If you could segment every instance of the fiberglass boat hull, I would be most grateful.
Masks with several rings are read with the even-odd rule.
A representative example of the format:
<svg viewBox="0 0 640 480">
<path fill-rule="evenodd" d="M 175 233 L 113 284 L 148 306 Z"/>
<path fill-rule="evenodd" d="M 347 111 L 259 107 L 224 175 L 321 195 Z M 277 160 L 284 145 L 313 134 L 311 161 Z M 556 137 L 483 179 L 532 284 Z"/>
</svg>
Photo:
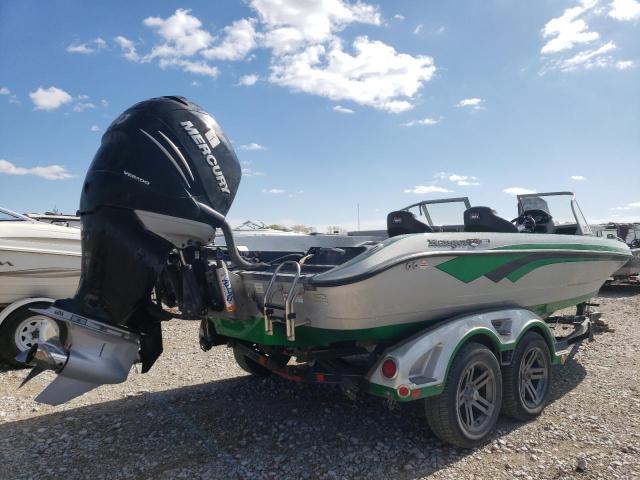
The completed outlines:
<svg viewBox="0 0 640 480">
<path fill-rule="evenodd" d="M 485 233 L 430 233 L 400 236 L 382 242 L 381 246 L 325 273 L 306 278 L 294 303 L 297 322 L 305 324 L 296 328 L 296 343 L 302 346 L 319 345 L 342 341 L 379 342 L 403 337 L 431 322 L 472 311 L 502 307 L 523 307 L 542 315 L 586 301 L 594 295 L 609 276 L 630 259 L 630 251 L 619 242 L 586 236 Z M 245 321 L 221 319 L 214 322 L 218 333 L 260 344 L 288 344 L 282 324 L 276 324 L 274 335 L 264 335 L 264 321 L 257 307 L 262 304 L 271 274 L 243 271 L 233 284 L 238 291 L 239 310 L 236 317 Z M 293 274 L 282 274 L 277 281 L 272 303 L 283 303 L 283 292 L 288 292 Z"/>
</svg>

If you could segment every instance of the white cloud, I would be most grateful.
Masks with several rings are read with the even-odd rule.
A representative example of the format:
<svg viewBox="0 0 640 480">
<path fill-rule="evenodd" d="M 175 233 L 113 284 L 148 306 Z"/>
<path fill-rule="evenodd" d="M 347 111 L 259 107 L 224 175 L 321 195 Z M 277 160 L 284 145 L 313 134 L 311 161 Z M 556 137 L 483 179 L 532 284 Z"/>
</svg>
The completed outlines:
<svg viewBox="0 0 640 480">
<path fill-rule="evenodd" d="M 90 54 L 94 53 L 99 50 L 103 49 L 107 47 L 106 41 L 99 37 L 98 37 L 88 42 L 82 43 L 73 43 L 69 45 L 66 49 L 67 53 L 86 54 Z"/>
<path fill-rule="evenodd" d="M 133 41 L 123 36 L 116 37 L 115 42 L 120 48 L 124 57 L 133 62 L 156 62 L 162 68 L 178 68 L 184 71 L 216 77 L 220 70 L 210 61 L 229 61 L 254 58 L 249 52 L 259 47 L 270 49 L 271 56 L 269 81 L 292 90 L 326 97 L 335 101 L 348 100 L 392 113 L 409 110 L 424 83 L 431 79 L 436 70 L 433 57 L 400 53 L 392 47 L 380 41 L 371 41 L 366 37 L 357 37 L 350 46 L 345 46 L 338 34 L 350 24 L 383 25 L 378 7 L 360 1 L 330 0 L 248 0 L 257 17 L 237 20 L 223 29 L 218 37 L 205 29 L 202 22 L 187 9 L 178 9 L 167 18 L 154 16 L 146 18 L 142 23 L 160 36 L 160 41 L 153 45 L 148 53 L 140 53 Z M 238 85 L 252 86 L 260 78 L 255 74 L 242 76 Z"/>
<path fill-rule="evenodd" d="M 361 23 L 375 25 L 381 25 L 382 21 L 377 7 L 360 2 L 348 3 L 342 0 L 326 0 L 301 2 L 297 0 L 251 0 L 250 5 L 257 13 L 261 22 L 265 26 L 264 44 L 278 55 L 290 53 L 310 45 L 316 45 L 324 43 L 333 39 L 335 34 L 351 23 Z"/>
<path fill-rule="evenodd" d="M 143 20 L 143 24 L 148 27 L 152 28 L 165 42 L 152 48 L 149 58 L 162 57 L 171 57 L 192 56 L 199 51 L 209 47 L 214 37 L 207 31 L 202 28 L 202 24 L 200 20 L 194 16 L 190 15 L 190 10 L 181 9 L 177 9 L 174 14 L 165 19 L 158 17 L 149 17 Z"/>
<path fill-rule="evenodd" d="M 94 125 L 90 127 L 90 131 L 93 132 L 99 132 L 101 130 L 99 126 L 98 125 Z"/>
<path fill-rule="evenodd" d="M 618 48 L 613 41 L 601 40 L 601 36 L 598 32 L 590 30 L 587 22 L 596 19 L 601 25 L 608 26 L 604 21 L 607 16 L 619 20 L 632 20 L 640 18 L 640 3 L 636 0 L 613 0 L 609 8 L 599 5 L 597 0 L 581 0 L 576 6 L 565 9 L 561 16 L 550 20 L 542 30 L 542 36 L 547 40 L 541 49 L 541 53 L 545 62 L 540 72 L 541 76 L 550 70 L 557 70 L 561 72 L 570 72 L 581 70 L 612 68 L 624 70 L 634 67 L 634 61 L 616 59 L 611 53 Z M 575 52 L 577 47 L 583 48 Z M 573 53 L 569 54 L 572 49 Z"/>
<path fill-rule="evenodd" d="M 436 69 L 432 58 L 425 56 L 414 56 L 398 53 L 390 46 L 378 41 L 371 41 L 366 37 L 357 37 L 353 43 L 354 56 L 343 50 L 341 42 L 336 40 L 328 50 L 322 45 L 311 46 L 299 53 L 283 56 L 273 65 L 270 81 L 299 91 L 327 97 L 335 101 L 348 100 L 389 112 L 396 113 L 411 109 L 413 105 L 408 101 L 416 95 L 425 81 L 430 80 Z"/>
<path fill-rule="evenodd" d="M 261 150 L 266 150 L 266 147 L 257 143 L 248 143 L 250 144 L 245 144 L 238 147 L 242 150 L 252 151 Z"/>
<path fill-rule="evenodd" d="M 249 74 L 240 77 L 238 84 L 244 86 L 252 86 L 259 80 L 259 76 L 256 74 Z"/>
<path fill-rule="evenodd" d="M 608 14 L 611 17 L 621 21 L 627 21 L 640 19 L 640 2 L 633 0 L 613 0 L 610 10 Z"/>
<path fill-rule="evenodd" d="M 57 109 L 63 105 L 72 101 L 72 96 L 65 91 L 56 87 L 52 86 L 47 88 L 40 87 L 34 92 L 30 92 L 29 96 L 36 110 L 42 110 L 49 111 Z"/>
<path fill-rule="evenodd" d="M 404 190 L 404 193 L 422 194 L 437 193 L 447 193 L 452 191 L 439 186 L 433 185 L 417 185 L 412 188 Z"/>
<path fill-rule="evenodd" d="M 460 186 L 479 186 L 480 184 L 476 176 L 468 175 L 462 175 L 454 173 L 441 172 L 437 172 L 434 176 L 436 178 L 453 182 Z"/>
<path fill-rule="evenodd" d="M 623 61 L 617 61 L 615 67 L 619 70 L 627 70 L 635 67 L 635 63 L 633 61 L 629 60 L 625 60 Z"/>
<path fill-rule="evenodd" d="M 413 31 L 413 34 L 418 35 L 420 34 L 423 29 L 423 24 L 418 24 Z"/>
<path fill-rule="evenodd" d="M 566 9 L 561 16 L 549 20 L 542 30 L 542 34 L 543 38 L 550 38 L 541 50 L 541 54 L 548 54 L 555 53 L 570 49 L 579 44 L 589 43 L 598 39 L 600 34 L 588 30 L 589 27 L 585 21 L 579 17 L 589 10 L 595 5 L 596 1 L 584 1 L 578 6 Z"/>
<path fill-rule="evenodd" d="M 276 194 L 280 194 L 285 193 L 285 190 L 277 188 L 273 188 L 269 189 L 262 189 L 262 193 Z"/>
<path fill-rule="evenodd" d="M 257 47 L 255 27 L 257 19 L 246 19 L 246 18 L 234 22 L 234 23 L 224 28 L 224 38 L 221 43 L 203 51 L 202 54 L 206 59 L 215 60 L 213 59 L 231 61 L 244 59 L 247 54 Z"/>
<path fill-rule="evenodd" d="M 29 168 L 19 167 L 12 163 L 6 160 L 0 159 L 0 174 L 12 175 L 16 176 L 31 175 L 38 176 L 50 180 L 59 180 L 68 179 L 74 177 L 64 167 L 59 165 L 39 166 Z"/>
<path fill-rule="evenodd" d="M 623 211 L 630 210 L 636 208 L 640 208 L 640 202 L 631 202 L 624 206 L 620 206 L 612 208 L 612 210 Z"/>
<path fill-rule="evenodd" d="M 84 110 L 97 108 L 96 107 L 93 103 L 89 102 L 79 102 L 81 103 L 77 103 L 73 108 L 73 112 L 83 112 Z"/>
<path fill-rule="evenodd" d="M 102 99 L 100 102 L 102 107 L 107 107 L 109 106 L 109 102 L 105 99 Z"/>
<path fill-rule="evenodd" d="M 190 10 L 182 9 L 177 9 L 173 14 L 165 19 L 154 16 L 143 19 L 143 25 L 152 29 L 160 38 L 161 42 L 153 46 L 149 53 L 142 55 L 138 53 L 134 42 L 122 35 L 115 38 L 117 45 L 121 48 L 124 57 L 133 62 L 148 62 L 157 61 L 158 66 L 163 69 L 170 68 L 176 68 L 189 73 L 208 76 L 214 78 L 218 76 L 219 68 L 211 64 L 208 60 L 241 60 L 252 50 L 257 46 L 255 27 L 256 19 L 241 19 L 223 29 L 223 38 L 216 43 L 216 37 L 204 28 L 201 21 L 196 17 L 190 14 Z"/>
<path fill-rule="evenodd" d="M 11 92 L 8 88 L 4 87 L 0 87 L 0 96 L 6 96 L 8 97 L 8 101 L 9 103 L 18 105 L 21 103 L 20 102 L 17 96 Z"/>
<path fill-rule="evenodd" d="M 520 187 L 511 187 L 503 190 L 503 192 L 508 194 L 515 195 L 520 195 L 536 193 L 536 191 L 534 190 L 529 189 Z"/>
<path fill-rule="evenodd" d="M 345 114 L 353 114 L 354 112 L 354 110 L 344 107 L 340 105 L 337 105 L 332 108 L 333 110 L 334 111 Z"/>
<path fill-rule="evenodd" d="M 469 98 L 463 99 L 456 104 L 456 107 L 468 107 L 472 108 L 476 110 L 483 109 L 484 100 L 480 98 L 475 97 L 473 98 Z"/>
<path fill-rule="evenodd" d="M 608 54 L 617 48 L 614 42 L 608 42 L 600 47 L 593 49 L 584 50 L 567 59 L 563 59 L 552 62 L 548 65 L 548 69 L 556 69 L 565 72 L 569 72 L 581 69 L 607 68 L 615 64 L 615 60 Z"/>
<path fill-rule="evenodd" d="M 405 16 L 401 14 L 396 14 L 392 17 L 395 19 L 399 21 L 401 21 L 405 20 Z"/>
<path fill-rule="evenodd" d="M 116 36 L 114 40 L 115 40 L 116 44 L 121 48 L 123 57 L 130 61 L 135 62 L 140 61 L 140 57 L 136 49 L 135 43 L 131 40 L 123 36 Z"/>
<path fill-rule="evenodd" d="M 419 126 L 432 126 L 437 124 L 441 122 L 442 118 L 443 117 L 441 117 L 436 119 L 434 118 L 425 118 L 417 120 L 409 121 L 402 124 L 401 125 L 406 127 Z"/>
<path fill-rule="evenodd" d="M 161 58 L 157 64 L 163 69 L 171 67 L 176 67 L 181 69 L 186 72 L 201 75 L 209 76 L 213 78 L 217 77 L 219 73 L 219 69 L 203 61 L 195 61 L 178 58 Z"/>
<path fill-rule="evenodd" d="M 574 176 L 570 176 L 570 179 L 577 181 L 583 181 L 587 179 L 584 176 L 580 175 L 572 175 Z"/>
<path fill-rule="evenodd" d="M 263 176 L 265 175 L 264 172 L 257 171 L 253 170 L 250 168 L 242 168 L 242 172 L 243 176 L 249 177 L 258 176 Z"/>
</svg>

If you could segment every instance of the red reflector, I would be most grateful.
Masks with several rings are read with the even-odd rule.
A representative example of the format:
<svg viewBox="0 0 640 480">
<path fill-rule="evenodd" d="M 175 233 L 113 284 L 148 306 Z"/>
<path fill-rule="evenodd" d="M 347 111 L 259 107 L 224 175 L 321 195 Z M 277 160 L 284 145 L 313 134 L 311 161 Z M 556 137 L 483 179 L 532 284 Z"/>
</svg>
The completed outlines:
<svg viewBox="0 0 640 480">
<path fill-rule="evenodd" d="M 398 387 L 397 392 L 400 397 L 408 397 L 410 393 L 410 389 L 406 386 L 403 385 L 403 386 Z"/>
<path fill-rule="evenodd" d="M 389 358 L 384 361 L 381 367 L 382 374 L 387 378 L 392 379 L 390 378 L 396 377 L 395 376 L 397 372 L 397 366 L 394 360 Z"/>
<path fill-rule="evenodd" d="M 325 376 L 326 375 L 320 373 L 316 374 L 316 381 L 319 382 L 324 382 L 325 380 Z"/>
<path fill-rule="evenodd" d="M 411 392 L 411 396 L 414 398 L 419 398 L 421 393 L 420 390 L 421 389 L 417 389 Z"/>
</svg>

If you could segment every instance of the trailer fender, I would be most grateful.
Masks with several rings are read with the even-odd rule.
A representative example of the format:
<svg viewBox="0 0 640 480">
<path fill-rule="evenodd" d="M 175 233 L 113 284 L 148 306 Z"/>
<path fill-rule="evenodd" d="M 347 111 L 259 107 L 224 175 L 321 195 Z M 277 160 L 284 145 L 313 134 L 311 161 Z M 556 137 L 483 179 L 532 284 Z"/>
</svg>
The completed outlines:
<svg viewBox="0 0 640 480">
<path fill-rule="evenodd" d="M 555 344 L 553 335 L 546 323 L 537 315 L 529 310 L 518 308 L 511 308 L 466 315 L 452 318 L 420 332 L 405 340 L 388 348 L 367 375 L 369 393 L 400 401 L 410 401 L 439 394 L 444 388 L 450 366 L 456 354 L 463 345 L 475 339 L 488 346 L 497 356 L 499 361 L 508 363 L 510 356 L 502 353 L 512 351 L 525 333 L 533 328 L 540 331 L 550 347 L 552 362 L 556 360 Z M 382 366 L 388 360 L 394 361 L 396 367 L 395 375 L 389 378 L 382 373 Z"/>
<path fill-rule="evenodd" d="M 8 316 L 12 313 L 19 308 L 31 303 L 42 302 L 46 302 L 53 303 L 54 299 L 42 297 L 35 297 L 31 298 L 25 298 L 14 302 L 10 304 L 3 308 L 0 312 L 0 326 Z"/>
</svg>

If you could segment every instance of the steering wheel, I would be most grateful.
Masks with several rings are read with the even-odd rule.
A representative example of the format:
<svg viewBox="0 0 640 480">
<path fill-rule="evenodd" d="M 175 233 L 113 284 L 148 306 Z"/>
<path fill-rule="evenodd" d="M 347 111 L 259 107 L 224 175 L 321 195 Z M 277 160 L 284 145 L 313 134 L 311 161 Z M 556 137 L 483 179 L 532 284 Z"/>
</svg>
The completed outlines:
<svg viewBox="0 0 640 480">
<path fill-rule="evenodd" d="M 552 221 L 552 216 L 543 210 L 536 209 L 525 210 L 521 215 L 511 221 L 513 222 L 520 232 L 534 232 L 537 225 L 545 225 Z"/>
<path fill-rule="evenodd" d="M 519 216 L 511 221 L 515 225 L 519 232 L 534 232 L 536 225 L 536 221 L 532 216 L 523 214 Z"/>
</svg>

